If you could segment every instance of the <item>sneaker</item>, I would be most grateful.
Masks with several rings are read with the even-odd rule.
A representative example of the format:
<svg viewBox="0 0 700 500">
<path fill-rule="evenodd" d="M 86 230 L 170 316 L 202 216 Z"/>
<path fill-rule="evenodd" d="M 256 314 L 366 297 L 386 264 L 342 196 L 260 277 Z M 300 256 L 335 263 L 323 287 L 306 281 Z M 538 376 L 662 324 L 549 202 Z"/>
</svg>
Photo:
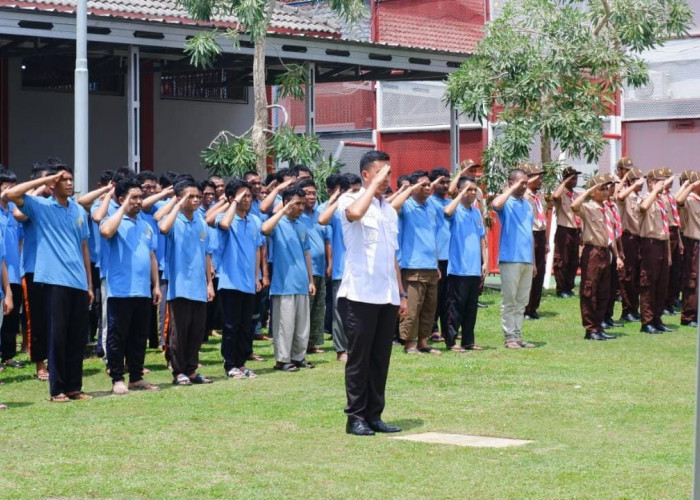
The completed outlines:
<svg viewBox="0 0 700 500">
<path fill-rule="evenodd" d="M 124 381 L 118 381 L 113 384 L 112 393 L 114 395 L 124 395 L 128 394 L 129 391 Z"/>
</svg>

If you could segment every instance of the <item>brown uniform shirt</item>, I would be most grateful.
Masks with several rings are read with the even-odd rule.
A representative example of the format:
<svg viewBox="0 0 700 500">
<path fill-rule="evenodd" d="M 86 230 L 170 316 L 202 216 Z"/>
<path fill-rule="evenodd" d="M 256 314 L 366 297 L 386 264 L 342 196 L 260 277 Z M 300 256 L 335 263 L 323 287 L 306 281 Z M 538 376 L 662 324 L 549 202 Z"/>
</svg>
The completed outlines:
<svg viewBox="0 0 700 500">
<path fill-rule="evenodd" d="M 623 200 L 618 203 L 619 206 L 623 231 L 626 231 L 634 235 L 640 235 L 640 228 L 641 212 L 639 209 L 640 198 L 637 193 L 633 192 Z"/>
<path fill-rule="evenodd" d="M 681 208 L 682 217 L 685 221 L 685 229 L 684 233 L 685 237 L 700 241 L 700 198 L 692 192 L 687 198 L 684 204 Z"/>
<path fill-rule="evenodd" d="M 573 211 L 571 209 L 571 204 L 573 200 L 572 193 L 574 192 L 566 190 L 559 200 L 555 200 L 554 202 L 557 212 L 557 225 L 572 228 L 578 228 Z"/>
<path fill-rule="evenodd" d="M 641 212 L 640 227 L 640 237 L 651 238 L 665 241 L 669 240 L 669 234 L 663 230 L 662 213 L 657 200 L 654 200 L 650 208 L 645 212 Z M 663 200 L 664 202 L 664 206 L 667 207 L 667 203 Z M 650 195 L 646 194 L 643 199 Z M 670 213 L 666 216 L 670 218 Z"/>
<path fill-rule="evenodd" d="M 531 204 L 533 212 L 533 231 L 546 231 L 546 218 L 547 206 L 544 197 L 541 193 L 534 193 L 528 189 L 526 195 L 527 200 Z M 539 199 L 540 204 L 540 208 L 544 214 L 544 220 L 538 220 L 538 216 L 537 203 L 536 198 Z"/>
<path fill-rule="evenodd" d="M 609 243 L 605 212 L 608 212 L 608 217 L 612 217 L 612 214 L 603 206 L 591 200 L 584 203 L 579 210 L 577 214 L 582 220 L 582 240 L 583 244 L 588 244 L 603 247 L 608 247 Z"/>
</svg>

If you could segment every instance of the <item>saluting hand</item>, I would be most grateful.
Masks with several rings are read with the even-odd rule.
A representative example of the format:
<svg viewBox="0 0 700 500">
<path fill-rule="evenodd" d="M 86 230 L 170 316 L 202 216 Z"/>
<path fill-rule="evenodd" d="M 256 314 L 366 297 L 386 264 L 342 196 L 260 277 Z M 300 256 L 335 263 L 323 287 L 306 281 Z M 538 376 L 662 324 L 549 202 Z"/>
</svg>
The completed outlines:
<svg viewBox="0 0 700 500">
<path fill-rule="evenodd" d="M 440 183 L 445 177 L 446 176 L 440 176 L 430 183 L 431 189 L 434 189 L 436 185 Z"/>
<path fill-rule="evenodd" d="M 373 179 L 371 184 L 376 187 L 386 180 L 386 178 L 390 175 L 391 171 L 391 164 L 385 164 L 379 171 Z"/>
</svg>

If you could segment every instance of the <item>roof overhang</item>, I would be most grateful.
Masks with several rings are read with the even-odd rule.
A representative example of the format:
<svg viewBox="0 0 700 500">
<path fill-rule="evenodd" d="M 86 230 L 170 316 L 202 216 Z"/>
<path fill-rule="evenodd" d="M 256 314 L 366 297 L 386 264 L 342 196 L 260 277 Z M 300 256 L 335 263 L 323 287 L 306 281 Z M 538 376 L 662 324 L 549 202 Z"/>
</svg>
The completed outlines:
<svg viewBox="0 0 700 500">
<path fill-rule="evenodd" d="M 273 81 L 275 75 L 284 71 L 284 65 L 291 63 L 316 63 L 316 83 L 365 80 L 441 80 L 458 68 L 469 55 L 428 49 L 416 49 L 381 44 L 295 35 L 269 34 L 266 44 L 266 64 L 268 71 L 268 81 Z M 161 23 L 90 17 L 88 21 L 89 50 L 120 56 L 129 46 L 139 46 L 143 58 L 158 61 L 156 68 L 165 70 L 192 69 L 183 51 L 186 39 L 207 28 Z M 76 36 L 75 16 L 70 15 L 29 11 L 6 10 L 0 8 L 0 57 L 8 57 L 37 54 L 45 47 L 70 53 Z M 247 35 L 241 35 L 238 48 L 225 40 L 221 43 L 222 53 L 221 65 L 234 63 L 241 68 L 241 83 L 250 79 L 254 47 Z"/>
</svg>

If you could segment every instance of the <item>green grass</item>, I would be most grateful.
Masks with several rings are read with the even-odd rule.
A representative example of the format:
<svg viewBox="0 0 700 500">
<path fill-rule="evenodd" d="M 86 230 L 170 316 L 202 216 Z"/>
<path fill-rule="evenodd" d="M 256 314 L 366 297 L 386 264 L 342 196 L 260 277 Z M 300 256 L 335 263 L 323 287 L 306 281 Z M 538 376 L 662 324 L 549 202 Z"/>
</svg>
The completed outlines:
<svg viewBox="0 0 700 500">
<path fill-rule="evenodd" d="M 310 356 L 318 368 L 290 374 L 272 371 L 272 345 L 256 342 L 256 348 L 268 361 L 249 364 L 261 376 L 254 380 L 225 380 L 216 344 L 204 345 L 202 373 L 216 377 L 213 385 L 175 388 L 158 352 L 148 351 L 149 380 L 164 385 L 161 393 L 132 393 L 121 398 L 109 395 L 110 383 L 100 360 L 85 361 L 85 390 L 96 396 L 92 401 L 49 404 L 47 385 L 32 379 L 33 367 L 0 373 L 0 398 L 12 408 L 0 414 L 0 444 L 4 453 L 0 470 L 0 495 L 4 498 L 373 498 L 538 499 L 687 498 L 691 491 L 696 331 L 684 327 L 673 333 L 653 336 L 639 333 L 639 322 L 615 330 L 621 338 L 606 342 L 584 342 L 577 300 L 546 297 L 540 310 L 544 319 L 525 323 L 525 338 L 539 345 L 535 350 L 505 351 L 499 325 L 499 295 L 485 295 L 490 308 L 478 310 L 477 341 L 488 350 L 463 354 L 408 356 L 395 348 L 388 382 L 385 421 L 404 426 L 406 434 L 434 431 L 529 439 L 533 444 L 511 449 L 479 449 L 398 441 L 382 436 L 361 438 L 345 435 L 343 369 L 332 353 Z M 666 322 L 677 327 L 677 315 Z"/>
</svg>

